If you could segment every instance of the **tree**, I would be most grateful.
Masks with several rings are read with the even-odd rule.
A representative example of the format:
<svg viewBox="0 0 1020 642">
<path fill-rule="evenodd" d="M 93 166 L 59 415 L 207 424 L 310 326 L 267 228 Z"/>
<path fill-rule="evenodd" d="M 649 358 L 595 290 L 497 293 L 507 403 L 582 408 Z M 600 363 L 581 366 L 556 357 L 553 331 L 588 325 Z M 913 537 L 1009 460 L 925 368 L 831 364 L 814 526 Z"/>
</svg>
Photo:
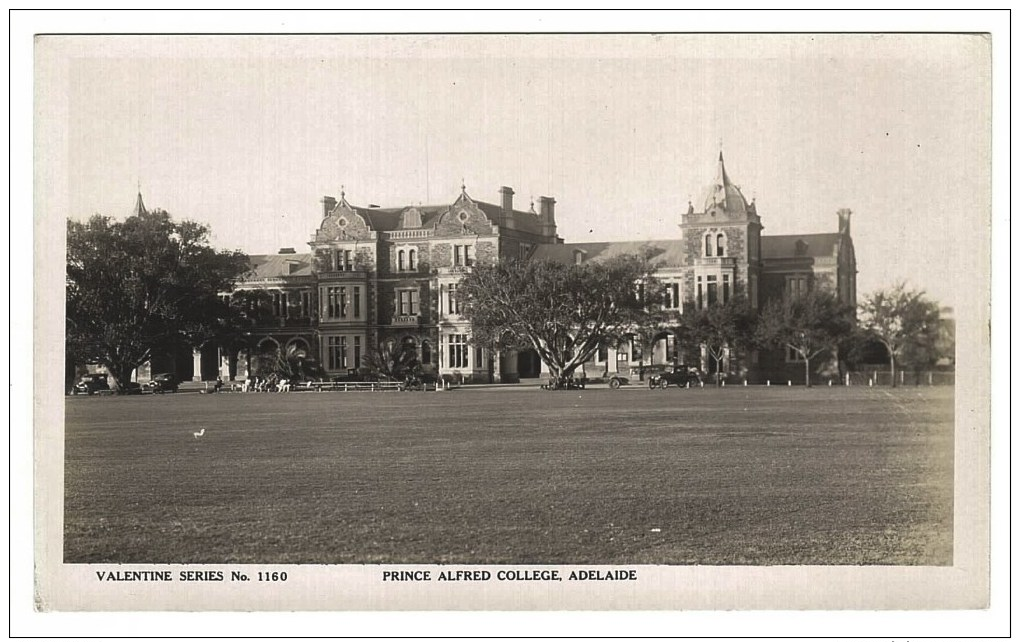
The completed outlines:
<svg viewBox="0 0 1020 642">
<path fill-rule="evenodd" d="M 391 380 L 402 380 L 410 374 L 416 374 L 420 366 L 415 349 L 391 339 L 382 342 L 367 351 L 365 355 L 366 366 L 376 375 Z"/>
<path fill-rule="evenodd" d="M 67 221 L 66 330 L 66 353 L 106 367 L 122 391 L 134 370 L 154 355 L 185 345 L 196 346 L 216 336 L 237 319 L 238 310 L 219 298 L 220 292 L 232 290 L 234 282 L 250 268 L 247 256 L 240 252 L 216 251 L 207 244 L 209 228 L 192 221 L 174 222 L 164 210 L 136 214 L 121 222 L 97 215 L 85 222 Z"/>
<path fill-rule="evenodd" d="M 489 265 L 476 265 L 457 287 L 463 314 L 472 324 L 473 340 L 480 345 L 498 345 L 504 348 L 533 348 L 556 379 L 562 381 L 570 377 L 579 366 L 590 359 L 601 344 L 616 344 L 634 329 L 654 324 L 662 295 L 661 288 L 643 257 L 627 255 L 596 262 L 569 265 L 548 261 L 506 261 Z"/>
<path fill-rule="evenodd" d="M 811 360 L 820 355 L 836 350 L 841 340 L 853 331 L 853 311 L 851 307 L 840 303 L 833 293 L 822 291 L 815 291 L 802 296 L 770 301 L 762 312 L 757 325 L 756 338 L 760 345 L 778 347 L 791 350 L 805 363 L 805 385 L 810 388 Z"/>
<path fill-rule="evenodd" d="M 901 358 L 923 360 L 925 355 L 935 355 L 940 326 L 939 308 L 936 303 L 928 299 L 923 291 L 908 289 L 903 282 L 889 289 L 877 291 L 869 295 L 860 306 L 860 325 L 885 346 L 889 357 L 892 386 L 896 387 L 896 361 Z"/>
<path fill-rule="evenodd" d="M 755 319 L 754 313 L 747 300 L 740 296 L 734 296 L 724 303 L 711 304 L 699 310 L 690 302 L 686 305 L 687 310 L 681 319 L 683 326 L 681 332 L 704 347 L 708 355 L 716 363 L 716 386 L 721 385 L 722 363 L 729 349 L 747 350 L 753 346 Z"/>
</svg>

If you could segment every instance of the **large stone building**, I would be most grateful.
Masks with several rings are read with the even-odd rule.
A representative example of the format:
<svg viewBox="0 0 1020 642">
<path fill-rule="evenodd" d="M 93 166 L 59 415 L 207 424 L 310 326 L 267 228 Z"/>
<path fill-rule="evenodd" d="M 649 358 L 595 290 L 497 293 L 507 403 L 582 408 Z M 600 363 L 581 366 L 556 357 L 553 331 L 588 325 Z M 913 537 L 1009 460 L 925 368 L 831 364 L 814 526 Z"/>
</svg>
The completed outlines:
<svg viewBox="0 0 1020 642">
<path fill-rule="evenodd" d="M 266 289 L 272 297 L 275 322 L 258 330 L 245 350 L 205 347 L 177 370 L 196 379 L 244 377 L 258 355 L 293 354 L 316 364 L 329 376 L 350 376 L 365 365 L 367 351 L 388 340 L 413 348 L 426 371 L 469 382 L 512 381 L 541 375 L 543 365 L 532 351 L 494 355 L 471 343 L 471 327 L 460 314 L 457 283 L 476 262 L 508 258 L 541 259 L 568 262 L 595 261 L 619 254 L 640 252 L 649 255 L 669 293 L 667 305 L 680 310 L 685 300 L 701 308 L 743 293 L 757 309 L 767 300 L 819 288 L 833 289 L 844 302 L 856 303 L 856 268 L 848 210 L 839 210 L 837 232 L 774 236 L 762 235 L 763 226 L 754 201 L 749 203 L 728 175 L 720 152 L 717 173 L 699 210 L 691 202 L 679 216 L 680 238 L 665 240 L 566 244 L 557 234 L 555 200 L 542 196 L 538 209 L 515 210 L 513 189 L 502 187 L 498 204 L 473 200 L 464 188 L 453 204 L 388 208 L 352 206 L 341 191 L 339 200 L 324 196 L 318 228 L 308 242 L 310 252 L 300 254 L 288 247 L 273 255 L 252 255 L 252 273 L 237 287 Z M 670 331 L 663 331 L 646 356 L 637 342 L 603 348 L 585 369 L 590 377 L 643 365 L 699 358 L 691 346 L 679 346 Z M 803 364 L 781 352 L 747 355 L 737 375 L 750 380 L 793 378 L 803 372 Z M 702 357 L 700 366 L 708 370 L 711 361 Z"/>
</svg>

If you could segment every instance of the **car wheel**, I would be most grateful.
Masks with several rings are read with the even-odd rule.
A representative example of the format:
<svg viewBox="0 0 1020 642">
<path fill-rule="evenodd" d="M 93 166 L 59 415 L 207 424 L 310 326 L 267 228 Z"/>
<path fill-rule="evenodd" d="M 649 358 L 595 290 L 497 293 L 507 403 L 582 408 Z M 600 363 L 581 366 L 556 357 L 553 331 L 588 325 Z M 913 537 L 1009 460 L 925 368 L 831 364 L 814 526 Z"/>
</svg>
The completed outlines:
<svg viewBox="0 0 1020 642">
<path fill-rule="evenodd" d="M 668 387 L 668 383 L 666 379 L 661 379 L 659 383 L 659 387 L 664 390 Z"/>
<path fill-rule="evenodd" d="M 654 389 L 658 387 L 658 383 L 655 378 L 650 378 L 648 382 L 648 385 L 649 389 Z"/>
<path fill-rule="evenodd" d="M 611 379 L 609 384 L 611 389 L 618 389 L 621 385 L 620 379 L 614 378 L 612 379 Z"/>
</svg>

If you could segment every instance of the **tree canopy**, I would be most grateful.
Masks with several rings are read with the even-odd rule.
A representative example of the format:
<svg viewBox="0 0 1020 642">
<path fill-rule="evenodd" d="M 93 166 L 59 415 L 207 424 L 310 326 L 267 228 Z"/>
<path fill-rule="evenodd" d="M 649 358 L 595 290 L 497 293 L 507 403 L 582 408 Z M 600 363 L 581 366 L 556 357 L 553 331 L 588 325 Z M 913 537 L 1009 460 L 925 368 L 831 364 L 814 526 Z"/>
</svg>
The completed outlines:
<svg viewBox="0 0 1020 642">
<path fill-rule="evenodd" d="M 600 345 L 614 345 L 637 328 L 656 323 L 661 307 L 662 289 L 643 257 L 627 255 L 596 262 L 577 264 L 565 264 L 548 261 L 508 261 L 487 265 L 476 265 L 457 287 L 464 316 L 471 322 L 474 342 L 496 348 L 533 348 L 548 367 L 553 377 L 564 380 L 594 354 Z"/>
<path fill-rule="evenodd" d="M 770 301 L 762 312 L 757 325 L 756 336 L 760 345 L 787 348 L 793 351 L 805 364 L 805 385 L 810 387 L 811 360 L 818 356 L 836 350 L 840 340 L 849 335 L 854 327 L 853 308 L 840 303 L 833 293 L 825 291 L 812 291 L 805 295 Z"/>
<path fill-rule="evenodd" d="M 717 374 L 716 381 L 718 386 L 721 382 L 719 375 L 728 349 L 744 350 L 753 347 L 756 317 L 748 301 L 743 296 L 735 296 L 724 302 L 706 306 L 699 310 L 691 302 L 686 306 L 687 310 L 681 320 L 681 332 L 695 342 L 703 345 L 709 357 L 715 361 Z"/>
<path fill-rule="evenodd" d="M 900 358 L 912 359 L 925 363 L 933 363 L 937 356 L 936 346 L 940 340 L 941 323 L 938 304 L 930 300 L 923 291 L 909 289 L 903 282 L 893 287 L 871 293 L 860 306 L 859 320 L 862 328 L 885 346 L 889 356 L 892 385 L 896 386 L 896 363 Z"/>
<path fill-rule="evenodd" d="M 209 228 L 192 221 L 175 222 L 165 211 L 157 210 L 132 216 L 121 222 L 97 214 L 85 222 L 67 221 L 66 346 L 68 357 L 105 365 L 121 390 L 129 380 L 132 371 L 155 355 L 185 345 L 196 346 L 212 338 L 221 337 L 244 325 L 245 319 L 257 313 L 257 295 L 252 295 L 255 307 L 244 297 L 223 301 L 218 294 L 232 290 L 234 282 L 249 269 L 248 257 L 240 252 L 216 251 L 208 245 Z"/>
</svg>

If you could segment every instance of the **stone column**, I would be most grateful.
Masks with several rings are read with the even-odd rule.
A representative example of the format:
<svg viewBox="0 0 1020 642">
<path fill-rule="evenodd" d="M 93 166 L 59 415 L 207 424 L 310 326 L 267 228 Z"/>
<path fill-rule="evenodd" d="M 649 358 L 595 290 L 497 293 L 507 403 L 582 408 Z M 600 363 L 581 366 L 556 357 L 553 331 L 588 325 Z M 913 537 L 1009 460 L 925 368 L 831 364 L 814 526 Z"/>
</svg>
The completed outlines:
<svg viewBox="0 0 1020 642">
<path fill-rule="evenodd" d="M 496 348 L 493 358 L 493 371 L 492 375 L 493 379 L 493 383 L 502 383 L 502 369 L 503 365 L 502 360 L 502 350 Z"/>
<path fill-rule="evenodd" d="M 192 380 L 196 382 L 202 381 L 201 366 L 201 350 L 193 347 L 193 375 Z"/>
</svg>

